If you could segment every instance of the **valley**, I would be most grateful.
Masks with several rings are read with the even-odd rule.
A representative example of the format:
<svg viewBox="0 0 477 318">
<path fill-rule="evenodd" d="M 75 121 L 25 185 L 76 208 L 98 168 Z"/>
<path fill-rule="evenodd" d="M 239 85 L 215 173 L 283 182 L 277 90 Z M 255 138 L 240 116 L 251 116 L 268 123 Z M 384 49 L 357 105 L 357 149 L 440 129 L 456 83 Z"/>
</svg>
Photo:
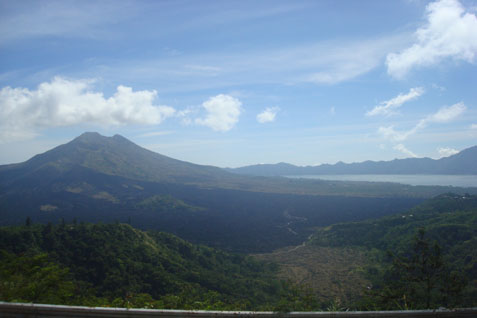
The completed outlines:
<svg viewBox="0 0 477 318">
<path fill-rule="evenodd" d="M 149 304 L 158 308 L 187 308 L 307 310 L 333 308 L 371 309 L 369 303 L 392 309 L 394 305 L 380 298 L 392 263 L 386 256 L 387 249 L 398 255 L 405 251 L 420 228 L 428 228 L 432 239 L 441 244 L 449 270 L 461 272 L 459 278 L 475 282 L 475 239 L 476 235 L 475 214 L 477 188 L 434 186 L 415 186 L 393 183 L 328 181 L 240 175 L 214 167 L 197 165 L 169 158 L 140 147 L 121 136 L 105 137 L 95 133 L 85 133 L 72 141 L 18 164 L 0 166 L 0 239 L 5 279 L 19 280 L 28 287 L 30 265 L 39 264 L 65 274 L 57 279 L 66 281 L 64 294 L 73 289 L 90 290 L 94 298 L 65 298 L 53 292 L 49 301 L 57 303 L 123 305 L 127 302 L 139 307 Z M 228 283 L 242 290 L 246 284 L 255 284 L 257 302 L 239 296 L 223 285 L 228 279 L 239 278 L 244 267 L 253 269 L 237 281 Z M 462 304 L 473 306 L 472 296 L 475 290 L 468 286 L 461 293 Z M 124 259 L 123 244 L 131 254 L 137 248 L 137 259 Z M 27 271 L 17 277 L 11 272 L 11 266 L 19 266 Z M 90 250 L 87 245 L 94 241 L 97 248 L 108 247 L 116 251 Z M 80 248 L 87 257 L 80 261 L 71 251 Z M 134 237 L 135 247 L 124 241 L 124 235 Z M 174 242 L 174 252 L 161 253 L 171 248 L 160 244 Z M 145 277 L 137 268 L 152 268 Z M 78 247 L 72 241 L 75 237 L 86 243 Z M 88 263 L 99 272 L 87 274 Z M 146 282 L 152 277 L 159 283 L 155 287 Z M 219 279 L 213 278 L 218 269 L 223 270 Z M 13 289 L 10 295 L 22 295 L 22 291 Z M 126 282 L 116 275 L 129 276 L 134 273 Z M 155 267 L 164 268 L 166 272 L 153 272 Z M 160 281 L 166 277 L 169 285 L 161 285 Z M 118 260 L 111 263 L 102 254 Z M 107 281 L 92 279 L 105 275 Z M 114 279 L 122 282 L 113 289 Z M 189 272 L 189 265 L 198 270 Z"/>
<path fill-rule="evenodd" d="M 418 271 L 418 267 L 432 261 L 421 254 L 433 244 L 439 248 L 432 257 L 438 257 L 440 261 L 433 265 L 439 267 L 439 271 L 434 273 L 430 279 L 434 280 L 430 298 L 437 303 L 442 302 L 445 297 L 448 306 L 473 306 L 475 302 L 477 275 L 477 197 L 451 194 L 443 194 L 406 211 L 394 215 L 354 222 L 339 223 L 324 227 L 317 228 L 304 244 L 275 250 L 271 253 L 253 255 L 258 259 L 280 264 L 279 277 L 310 289 L 314 296 L 322 303 L 331 303 L 344 307 L 352 305 L 364 310 L 371 310 L 376 307 L 391 309 L 407 305 L 425 308 L 423 302 L 423 283 L 417 283 L 418 278 L 426 276 L 425 271 L 433 271 L 428 268 L 422 269 L 413 280 L 404 282 L 405 286 L 399 285 L 400 276 L 390 276 L 391 268 L 413 253 L 411 249 L 422 231 L 423 238 L 415 259 L 421 259 L 423 263 L 404 267 L 410 271 Z M 444 286 L 454 290 L 443 296 L 443 290 Z M 402 295 L 414 295 L 406 301 L 402 299 Z"/>
<path fill-rule="evenodd" d="M 426 198 L 447 191 L 471 192 L 477 189 L 445 187 L 416 187 L 390 183 L 349 182 L 242 176 L 214 167 L 197 165 L 169 158 L 140 147 L 121 136 L 105 137 L 95 133 L 85 133 L 74 140 L 19 164 L 0 166 L 0 225 L 21 224 L 28 217 L 40 223 L 67 221 L 102 222 L 125 222 L 139 228 L 168 231 L 193 242 L 239 252 L 264 252 L 291 245 L 301 244 L 316 226 L 325 226 L 338 222 L 353 221 L 395 213 L 414 206 Z M 283 226 L 291 221 L 290 226 Z"/>
</svg>

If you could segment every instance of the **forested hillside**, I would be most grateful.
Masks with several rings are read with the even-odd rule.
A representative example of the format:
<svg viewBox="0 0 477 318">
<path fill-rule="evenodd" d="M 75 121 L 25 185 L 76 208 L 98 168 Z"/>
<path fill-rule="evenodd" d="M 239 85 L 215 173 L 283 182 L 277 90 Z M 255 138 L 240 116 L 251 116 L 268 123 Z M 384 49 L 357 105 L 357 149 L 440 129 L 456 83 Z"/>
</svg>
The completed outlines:
<svg viewBox="0 0 477 318">
<path fill-rule="evenodd" d="M 375 308 L 393 309 L 443 307 L 453 306 L 468 307 L 476 306 L 477 292 L 477 196 L 448 194 L 444 194 L 426 202 L 404 213 L 372 220 L 337 224 L 317 230 L 310 243 L 317 246 L 336 247 L 350 247 L 366 250 L 373 264 L 367 268 L 367 276 L 373 283 L 367 299 L 360 305 L 367 309 Z"/>
<path fill-rule="evenodd" d="M 318 229 L 308 244 L 275 253 L 269 260 L 287 263 L 286 270 L 301 271 L 299 258 L 305 256 L 308 263 L 313 259 L 316 264 L 304 264 L 312 271 L 337 274 L 331 279 L 319 279 L 314 289 L 330 291 L 336 298 L 307 290 L 308 283 L 296 288 L 276 278 L 288 279 L 286 275 L 277 276 L 279 267 L 259 261 L 253 257 L 227 253 L 209 247 L 191 244 L 171 234 L 154 231 L 145 232 L 124 224 L 65 223 L 41 225 L 27 219 L 24 226 L 0 227 L 0 279 L 3 283 L 0 292 L 0 299 L 6 301 L 103 306 L 141 307 L 146 308 L 288 310 L 359 309 L 413 309 L 447 307 L 471 307 L 477 305 L 477 196 L 448 194 L 439 196 L 405 212 L 377 219 L 356 222 L 340 223 Z M 158 197 L 142 204 L 153 205 L 158 201 L 181 208 L 193 209 L 185 203 L 166 197 Z M 295 263 L 289 263 L 288 257 L 295 257 Z M 343 286 L 341 280 L 355 285 Z M 361 292 L 357 289 L 359 285 L 367 291 Z M 299 221 L 288 215 L 291 221 Z"/>
<path fill-rule="evenodd" d="M 125 224 L 96 224 L 74 223 L 54 225 L 32 225 L 28 219 L 25 226 L 0 228 L 0 300 L 4 301 L 105 306 L 160 308 L 231 309 L 269 309 L 278 305 L 281 297 L 290 291 L 275 278 L 275 268 L 249 257 L 226 253 L 204 246 L 193 245 L 173 235 L 159 232 L 143 232 Z"/>
</svg>

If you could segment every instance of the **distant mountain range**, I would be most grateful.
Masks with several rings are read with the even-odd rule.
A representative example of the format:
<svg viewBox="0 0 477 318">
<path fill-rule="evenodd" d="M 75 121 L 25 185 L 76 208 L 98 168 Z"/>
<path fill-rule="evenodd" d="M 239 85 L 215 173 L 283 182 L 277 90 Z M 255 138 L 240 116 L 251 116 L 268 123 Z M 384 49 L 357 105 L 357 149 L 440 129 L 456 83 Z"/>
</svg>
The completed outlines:
<svg viewBox="0 0 477 318">
<path fill-rule="evenodd" d="M 428 158 L 417 158 L 397 159 L 390 161 L 367 161 L 359 163 L 348 163 L 339 162 L 333 165 L 329 164 L 325 164 L 317 166 L 297 166 L 287 163 L 251 165 L 238 168 L 229 168 L 228 171 L 239 174 L 259 176 L 284 176 L 307 175 L 325 175 L 354 174 L 418 174 L 477 175 L 477 146 L 465 149 L 454 155 L 435 160 Z"/>
</svg>

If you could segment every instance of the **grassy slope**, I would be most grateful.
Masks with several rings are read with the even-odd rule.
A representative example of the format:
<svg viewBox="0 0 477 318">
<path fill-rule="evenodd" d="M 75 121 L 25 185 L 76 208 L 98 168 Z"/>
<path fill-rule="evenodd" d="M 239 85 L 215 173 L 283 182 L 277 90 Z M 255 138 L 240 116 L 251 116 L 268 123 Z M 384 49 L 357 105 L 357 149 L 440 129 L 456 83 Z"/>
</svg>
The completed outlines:
<svg viewBox="0 0 477 318">
<path fill-rule="evenodd" d="M 272 253 L 253 255 L 258 259 L 276 263 L 280 265 L 279 277 L 283 279 L 312 289 L 314 294 L 321 303 L 329 303 L 333 302 L 347 304 L 356 301 L 370 283 L 365 277 L 363 273 L 363 268 L 368 265 L 368 261 L 363 250 L 350 248 L 326 247 L 322 247 L 310 245 L 300 245 L 302 246 L 281 249 Z"/>
</svg>

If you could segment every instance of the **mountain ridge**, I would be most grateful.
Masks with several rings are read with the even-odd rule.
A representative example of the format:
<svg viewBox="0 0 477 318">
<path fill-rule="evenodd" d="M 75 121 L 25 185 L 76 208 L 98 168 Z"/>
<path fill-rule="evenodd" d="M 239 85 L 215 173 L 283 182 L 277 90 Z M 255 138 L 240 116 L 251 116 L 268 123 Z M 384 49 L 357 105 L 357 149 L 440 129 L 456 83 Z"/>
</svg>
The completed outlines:
<svg viewBox="0 0 477 318">
<path fill-rule="evenodd" d="M 125 179 L 125 183 L 140 182 L 164 183 L 196 186 L 208 189 L 214 188 L 273 193 L 289 193 L 309 195 L 327 195 L 394 196 L 398 193 L 407 196 L 415 196 L 430 197 L 450 190 L 433 187 L 416 187 L 394 184 L 382 184 L 370 182 L 335 182 L 320 180 L 300 180 L 280 177 L 288 175 L 317 174 L 305 169 L 314 169 L 328 166 L 310 167 L 298 167 L 285 163 L 274 165 L 262 165 L 252 166 L 252 170 L 269 167 L 270 171 L 250 172 L 196 164 L 171 158 L 141 147 L 124 137 L 117 135 L 106 137 L 94 132 L 86 132 L 67 143 L 58 146 L 21 163 L 4 165 L 0 165 L 0 200 L 3 193 L 12 191 L 17 188 L 45 187 L 56 186 L 58 179 L 64 179 L 68 173 L 78 176 L 78 171 L 88 170 L 95 175 L 96 181 L 108 176 Z M 445 158 L 444 163 L 451 165 L 463 155 L 458 154 L 452 157 Z M 338 163 L 333 168 L 348 167 L 348 164 Z M 471 156 L 477 163 L 477 147 L 473 147 L 476 156 Z M 464 157 L 471 165 L 476 166 L 475 162 Z M 418 160 L 413 158 L 400 160 L 405 162 Z M 276 166 L 281 167 L 280 171 L 275 171 Z M 387 169 L 385 173 L 393 173 Z M 338 174 L 346 173 L 341 170 Z"/>
<path fill-rule="evenodd" d="M 262 176 L 314 175 L 327 174 L 448 174 L 471 175 L 477 175 L 477 145 L 466 149 L 454 155 L 438 159 L 424 158 L 414 158 L 396 159 L 389 161 L 374 161 L 368 160 L 363 162 L 353 163 L 345 163 L 340 161 L 335 164 L 324 164 L 317 166 L 297 166 L 287 163 L 282 162 L 275 164 L 264 164 L 252 165 L 235 168 L 227 168 L 226 170 L 234 173 L 247 175 Z"/>
</svg>

